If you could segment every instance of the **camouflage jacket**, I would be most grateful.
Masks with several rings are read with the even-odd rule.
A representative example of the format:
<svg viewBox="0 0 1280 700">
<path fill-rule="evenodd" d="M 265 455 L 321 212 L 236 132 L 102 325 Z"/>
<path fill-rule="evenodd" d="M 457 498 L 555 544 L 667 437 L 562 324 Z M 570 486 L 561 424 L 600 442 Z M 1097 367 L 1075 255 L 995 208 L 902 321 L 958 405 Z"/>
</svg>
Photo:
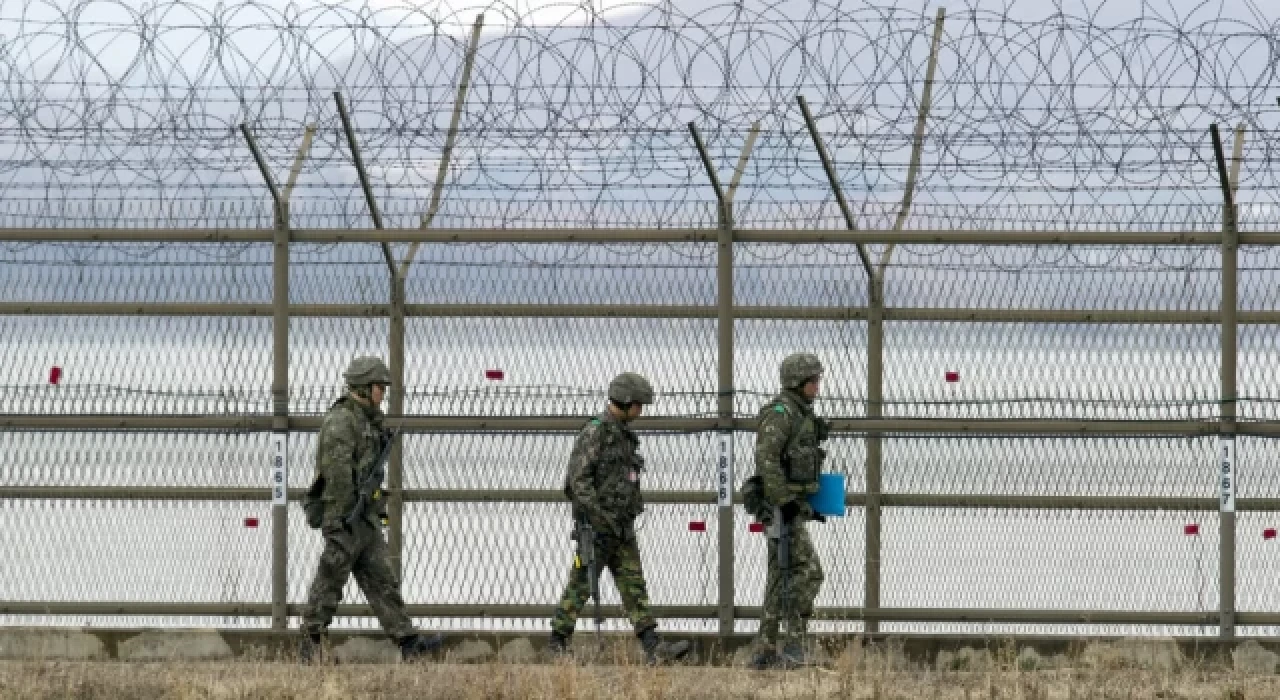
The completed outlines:
<svg viewBox="0 0 1280 700">
<path fill-rule="evenodd" d="M 813 414 L 812 405 L 795 391 L 785 390 L 760 410 L 755 454 L 757 473 L 762 478 L 764 498 L 770 506 L 779 506 L 797 498 L 801 498 L 818 491 L 818 478 L 826 453 L 820 445 L 826 438 L 827 427 L 825 422 Z"/>
<path fill-rule="evenodd" d="M 585 516 L 596 530 L 617 537 L 625 537 L 634 533 L 634 519 L 644 511 L 640 488 L 640 475 L 643 470 L 643 459 L 638 453 L 639 438 L 623 423 L 606 411 L 586 424 L 577 437 L 569 462 L 564 490 L 572 504 L 575 520 Z"/>
<path fill-rule="evenodd" d="M 324 522 L 328 524 L 339 521 L 349 513 L 356 503 L 358 486 L 372 468 L 382 448 L 384 415 L 380 409 L 368 407 L 347 396 L 335 401 L 326 415 L 318 434 L 315 473 L 325 479 L 322 500 L 324 504 Z M 386 512 L 386 501 L 384 497 L 365 511 L 370 523 L 376 527 Z"/>
</svg>

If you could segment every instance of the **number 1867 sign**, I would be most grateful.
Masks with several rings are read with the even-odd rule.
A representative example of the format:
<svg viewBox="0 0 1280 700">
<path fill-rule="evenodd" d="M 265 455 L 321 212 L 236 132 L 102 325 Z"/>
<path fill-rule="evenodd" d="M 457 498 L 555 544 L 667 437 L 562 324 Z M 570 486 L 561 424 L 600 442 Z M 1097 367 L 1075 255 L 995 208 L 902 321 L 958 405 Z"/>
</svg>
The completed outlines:
<svg viewBox="0 0 1280 700">
<path fill-rule="evenodd" d="M 1237 478 L 1235 460 L 1235 437 L 1221 438 L 1218 458 L 1220 497 L 1220 511 L 1226 513 L 1235 512 L 1235 495 Z"/>
</svg>

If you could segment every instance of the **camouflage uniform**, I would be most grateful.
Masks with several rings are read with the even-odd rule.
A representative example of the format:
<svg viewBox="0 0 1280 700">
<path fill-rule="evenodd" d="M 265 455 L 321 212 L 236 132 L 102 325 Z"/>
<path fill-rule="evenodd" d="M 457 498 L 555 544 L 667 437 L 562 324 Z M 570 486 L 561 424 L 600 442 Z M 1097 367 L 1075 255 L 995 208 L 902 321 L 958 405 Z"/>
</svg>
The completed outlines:
<svg viewBox="0 0 1280 700">
<path fill-rule="evenodd" d="M 607 568 L 611 573 L 636 634 L 651 662 L 679 658 L 688 652 L 688 642 L 662 642 L 656 633 L 656 622 L 650 613 L 647 589 L 642 569 L 634 522 L 644 509 L 640 488 L 640 476 L 644 468 L 644 459 L 638 453 L 639 439 L 626 423 L 608 410 L 589 421 L 579 433 L 570 457 L 564 491 L 571 503 L 575 523 L 587 521 L 595 534 L 594 552 L 599 571 Z M 567 584 L 552 621 L 552 652 L 567 652 L 567 641 L 575 631 L 577 620 L 592 592 L 588 567 L 578 565 L 576 557 Z M 636 403 L 647 404 L 653 401 L 652 387 L 640 374 L 624 373 L 611 382 L 609 394 L 611 400 L 623 407 Z"/>
<path fill-rule="evenodd" d="M 639 479 L 644 460 L 637 452 L 638 436 L 607 411 L 588 422 L 579 435 L 571 455 L 564 491 L 572 503 L 575 522 L 587 519 L 596 534 L 595 557 L 600 566 L 610 571 L 637 635 L 657 624 L 648 609 L 649 603 L 633 521 L 643 510 Z M 591 593 L 587 568 L 574 566 L 552 624 L 553 630 L 566 637 L 573 633 L 579 615 Z"/>
<path fill-rule="evenodd" d="M 773 648 L 778 642 L 780 623 L 785 626 L 783 641 L 789 644 L 805 643 L 808 623 L 824 574 L 806 524 L 816 517 L 806 498 L 818 491 L 818 478 L 825 455 L 820 443 L 826 439 L 826 424 L 813 413 L 811 402 L 800 393 L 799 388 L 810 379 L 821 374 L 821 365 L 814 355 L 792 355 L 783 364 L 783 391 L 760 410 L 756 449 L 757 473 L 763 481 L 763 496 L 767 506 L 763 518 L 768 528 L 768 569 L 763 616 L 755 647 L 760 651 Z M 782 577 L 777 558 L 778 540 L 774 512 L 788 503 L 798 511 L 791 523 L 789 599 L 783 600 Z"/>
<path fill-rule="evenodd" d="M 318 493 L 323 505 L 323 523 L 321 527 L 325 544 L 302 617 L 303 645 L 300 651 L 307 661 L 331 621 L 347 581 L 353 575 L 385 631 L 399 642 L 406 653 L 425 651 L 411 645 L 420 641 L 406 610 L 397 573 L 391 564 L 389 550 L 381 529 L 387 518 L 385 499 L 375 492 L 376 499 L 358 520 L 348 525 L 343 522 L 357 502 L 359 484 L 371 473 L 388 437 L 383 428 L 384 415 L 378 406 L 355 400 L 355 395 L 369 400 L 371 383 L 390 383 L 390 375 L 381 361 L 374 358 L 356 358 L 346 374 L 350 393 L 332 404 L 319 430 L 313 491 Z"/>
</svg>

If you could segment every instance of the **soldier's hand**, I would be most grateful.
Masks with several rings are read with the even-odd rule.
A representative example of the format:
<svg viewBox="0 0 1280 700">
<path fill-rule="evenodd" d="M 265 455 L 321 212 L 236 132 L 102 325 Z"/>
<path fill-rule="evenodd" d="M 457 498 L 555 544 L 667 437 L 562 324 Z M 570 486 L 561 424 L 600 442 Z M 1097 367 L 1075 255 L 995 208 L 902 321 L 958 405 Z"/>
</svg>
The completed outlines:
<svg viewBox="0 0 1280 700">
<path fill-rule="evenodd" d="M 826 516 L 815 512 L 810 517 L 811 520 L 822 523 L 828 522 Z"/>
<path fill-rule="evenodd" d="M 345 525 L 340 518 L 331 518 L 324 521 L 321 528 L 321 533 L 327 536 L 338 534 L 345 532 Z"/>
<path fill-rule="evenodd" d="M 786 522 L 793 522 L 801 512 L 800 500 L 796 499 L 783 504 L 780 508 L 781 517 Z"/>
</svg>

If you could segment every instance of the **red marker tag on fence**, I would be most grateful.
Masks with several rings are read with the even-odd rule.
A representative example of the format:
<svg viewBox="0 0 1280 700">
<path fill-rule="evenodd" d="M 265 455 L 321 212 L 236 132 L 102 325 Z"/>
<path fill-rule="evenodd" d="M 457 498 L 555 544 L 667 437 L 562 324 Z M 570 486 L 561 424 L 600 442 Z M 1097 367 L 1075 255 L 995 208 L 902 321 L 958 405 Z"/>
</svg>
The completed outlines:
<svg viewBox="0 0 1280 700">
<path fill-rule="evenodd" d="M 59 383 L 62 376 L 62 368 L 58 366 L 54 366 L 50 368 L 49 379 L 49 384 L 56 385 Z"/>
<path fill-rule="evenodd" d="M 1268 540 L 1275 539 L 1277 535 L 1277 530 L 1274 528 L 1268 528 L 1263 530 L 1263 539 Z"/>
<path fill-rule="evenodd" d="M 1200 529 L 1198 524 L 1188 524 L 1184 526 L 1184 535 L 1190 536 L 1194 536 L 1199 535 Z"/>
<path fill-rule="evenodd" d="M 259 525 L 259 519 L 255 517 L 246 517 L 244 520 L 244 526 L 247 528 L 257 528 Z"/>
<path fill-rule="evenodd" d="M 688 530 L 692 532 L 706 532 L 706 525 L 705 521 L 690 521 L 688 525 Z"/>
<path fill-rule="evenodd" d="M 960 375 L 958 371 L 945 371 L 945 381 L 948 383 L 958 383 L 960 379 Z"/>
<path fill-rule="evenodd" d="M 765 529 L 764 524 L 759 522 L 752 522 L 749 526 L 749 531 L 753 533 L 763 533 Z"/>
<path fill-rule="evenodd" d="M 503 370 L 499 369 L 490 369 L 485 371 L 485 379 L 493 381 L 499 381 L 504 379 L 505 374 Z"/>
</svg>

